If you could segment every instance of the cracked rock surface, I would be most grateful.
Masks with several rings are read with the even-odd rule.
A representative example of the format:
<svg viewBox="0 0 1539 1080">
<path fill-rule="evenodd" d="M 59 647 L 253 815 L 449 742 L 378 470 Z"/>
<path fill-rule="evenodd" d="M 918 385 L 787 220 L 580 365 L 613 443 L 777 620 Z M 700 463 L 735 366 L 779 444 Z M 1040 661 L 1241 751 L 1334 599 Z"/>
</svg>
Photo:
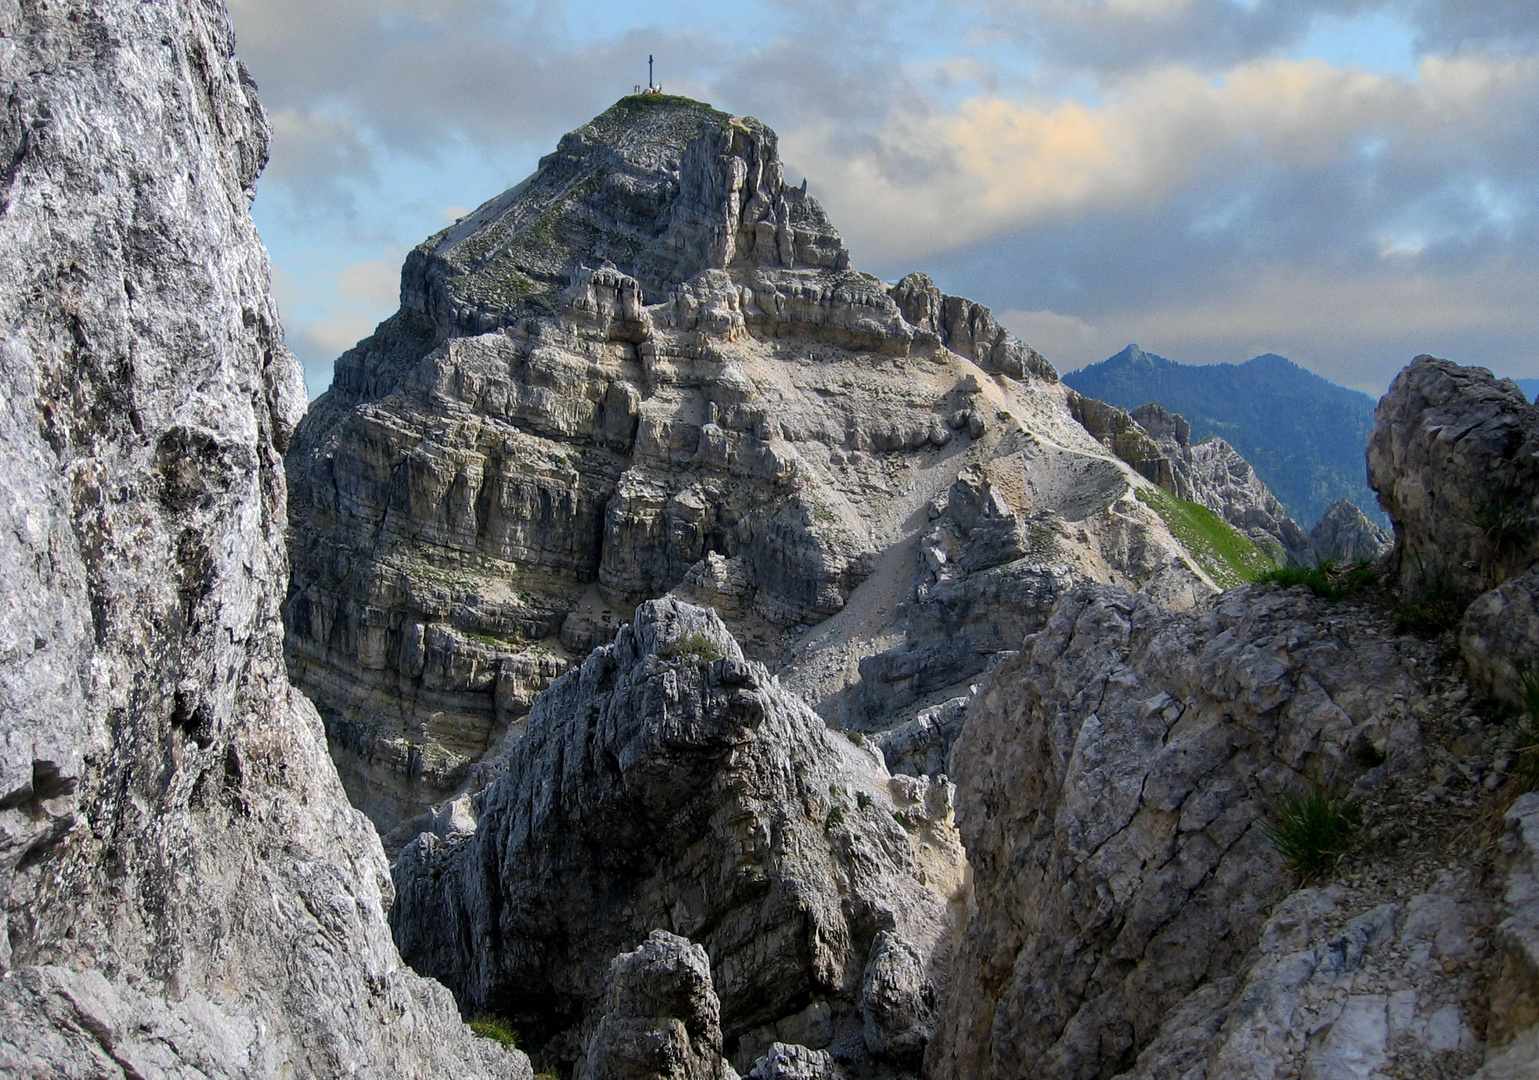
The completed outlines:
<svg viewBox="0 0 1539 1080">
<path fill-rule="evenodd" d="M 538 698 L 523 739 L 508 741 L 496 777 L 475 799 L 474 832 L 421 836 L 402 852 L 394 871 L 399 896 L 390 916 L 402 953 L 417 969 L 445 981 L 466 1008 L 503 1014 L 552 1059 L 576 1060 L 585 1028 L 600 1014 L 610 958 L 643 942 L 654 929 L 685 936 L 708 955 L 726 1055 L 744 1073 L 777 1041 L 804 1045 L 885 1075 L 912 1075 L 934 1025 L 937 967 L 949 901 L 962 901 L 961 853 L 950 827 L 949 786 L 912 777 L 891 778 L 874 751 L 837 734 L 740 650 L 715 614 L 670 599 L 642 604 L 636 619 Z"/>
<path fill-rule="evenodd" d="M 139 1077 L 530 1076 L 527 1059 L 471 1037 L 444 988 L 412 974 L 398 958 L 384 918 L 392 891 L 379 839 L 337 783 L 316 713 L 285 677 L 279 609 L 286 578 L 284 449 L 305 406 L 300 366 L 284 346 L 268 284 L 269 264 L 247 212 L 270 133 L 250 78 L 232 55 L 232 32 L 222 3 L 21 3 L 0 1 L 0 146 L 7 164 L 0 186 L 0 613 L 0 1072 L 8 1076 Z"/>
<path fill-rule="evenodd" d="M 395 846 L 416 836 L 425 809 L 472 787 L 474 765 L 527 717 L 534 695 L 612 636 L 638 601 L 671 594 L 718 609 L 751 657 L 786 675 L 819 711 L 847 727 L 909 720 L 933 691 L 933 672 L 862 694 L 862 660 L 930 634 L 931 615 L 910 631 L 906 603 L 927 574 L 929 507 L 967 471 L 993 467 L 999 504 L 964 571 L 1007 577 L 954 585 L 964 606 L 1003 591 L 1018 610 L 997 628 L 1039 624 L 1066 572 L 1158 591 L 1165 603 L 1190 604 L 1214 589 L 1156 513 L 1131 494 L 1148 482 L 1077 423 L 1052 367 L 972 301 L 945 295 L 921 273 L 890 284 L 857 270 L 816 200 L 784 179 L 773 132 L 758 122 L 669 95 L 637 95 L 564 137 L 531 177 L 416 248 L 403 267 L 401 310 L 337 362 L 333 385 L 308 413 L 289 453 L 294 579 L 286 609 L 290 673 L 320 707 L 344 784 Z M 956 654 L 975 673 L 1002 635 L 983 625 Z"/>
<path fill-rule="evenodd" d="M 1404 704 L 1422 695 L 1416 672 L 1425 650 L 1364 623 L 1335 621 L 1305 590 L 1243 589 L 1224 594 L 1207 614 L 1182 616 L 1106 587 L 1081 586 L 1062 601 L 1044 628 L 986 676 L 968 708 L 968 720 L 951 754 L 961 831 L 973 869 L 975 905 L 962 938 L 928 1068 L 938 1077 L 1108 1077 L 1130 1066 L 1185 997 L 1214 981 L 1241 975 L 1272 907 L 1290 891 L 1289 878 L 1259 826 L 1280 792 L 1303 789 L 1312 776 L 1333 787 L 1357 781 L 1363 770 L 1352 750 L 1366 740 L 1388 756 L 1380 771 L 1419 769 L 1423 754 L 1420 725 Z"/>
</svg>

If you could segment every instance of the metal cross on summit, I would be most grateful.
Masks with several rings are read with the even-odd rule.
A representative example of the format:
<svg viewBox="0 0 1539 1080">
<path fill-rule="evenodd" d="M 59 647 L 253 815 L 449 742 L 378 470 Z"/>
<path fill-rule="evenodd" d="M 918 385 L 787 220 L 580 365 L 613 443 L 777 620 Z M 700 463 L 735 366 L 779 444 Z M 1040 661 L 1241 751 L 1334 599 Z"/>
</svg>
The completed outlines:
<svg viewBox="0 0 1539 1080">
<path fill-rule="evenodd" d="M 644 91 L 642 87 L 638 85 L 635 88 L 635 93 L 659 94 L 662 92 L 660 86 L 656 85 L 653 72 L 654 66 L 654 57 L 649 53 L 648 62 L 648 83 Z"/>
</svg>

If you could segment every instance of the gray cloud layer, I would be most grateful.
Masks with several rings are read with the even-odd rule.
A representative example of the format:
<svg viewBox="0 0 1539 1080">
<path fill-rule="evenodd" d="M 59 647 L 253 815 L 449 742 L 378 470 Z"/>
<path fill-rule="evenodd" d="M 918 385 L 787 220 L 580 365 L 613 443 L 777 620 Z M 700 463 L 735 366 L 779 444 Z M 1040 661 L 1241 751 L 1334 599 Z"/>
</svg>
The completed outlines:
<svg viewBox="0 0 1539 1080">
<path fill-rule="evenodd" d="M 259 79 L 278 134 L 268 183 L 297 211 L 324 225 L 343 221 L 356 194 L 382 183 L 381 155 L 446 155 L 463 146 L 546 146 L 626 90 L 641 55 L 660 53 L 670 87 L 758 116 L 780 129 L 790 168 L 805 169 L 862 263 L 889 276 L 916 266 L 998 308 L 1066 367 L 1102 357 L 1138 334 L 1146 346 L 1186 360 L 1236 360 L 1271 348 L 1354 386 L 1379 387 L 1414 352 L 1433 349 L 1521 374 L 1539 374 L 1532 355 L 1539 196 L 1539 6 L 1527 0 L 1459 4 L 1435 0 L 976 0 L 953 5 L 800 0 L 724 6 L 715 22 L 686 28 L 621 27 L 599 39 L 572 31 L 560 5 L 479 0 L 233 0 L 242 52 Z M 1322 16 L 1377 16 L 1404 19 L 1422 60 L 1415 80 L 1287 58 Z M 312 341 L 335 341 L 339 330 L 300 328 Z"/>
</svg>

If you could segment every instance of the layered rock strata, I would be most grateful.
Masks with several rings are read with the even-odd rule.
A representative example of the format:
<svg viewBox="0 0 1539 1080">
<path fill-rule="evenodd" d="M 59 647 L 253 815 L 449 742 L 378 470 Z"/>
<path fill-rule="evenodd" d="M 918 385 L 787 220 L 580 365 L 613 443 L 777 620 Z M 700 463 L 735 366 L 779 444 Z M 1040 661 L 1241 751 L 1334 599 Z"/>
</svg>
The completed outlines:
<svg viewBox="0 0 1539 1080">
<path fill-rule="evenodd" d="M 550 1058 L 574 1060 L 601 1009 L 608 961 L 660 929 L 694 940 L 709 959 L 725 1052 L 744 1073 L 777 1042 L 802 1045 L 892 1076 L 915 1068 L 935 1022 L 937 963 L 948 901 L 963 901 L 961 851 L 950 828 L 949 785 L 906 777 L 891 778 L 874 750 L 838 735 L 740 650 L 715 614 L 671 600 L 647 602 L 618 637 L 554 683 L 535 704 L 523 739 L 507 741 L 496 778 L 475 798 L 473 831 L 419 836 L 395 863 L 398 899 L 390 915 L 403 956 L 453 987 L 463 1006 L 505 1015 Z"/>
<path fill-rule="evenodd" d="M 1075 422 L 1051 366 L 971 301 L 944 295 L 920 273 L 892 285 L 852 269 L 837 234 L 805 187 L 786 184 L 770 129 L 684 98 L 630 97 L 566 137 L 532 177 L 417 248 L 403 268 L 400 312 L 337 362 L 334 383 L 302 424 L 289 454 L 295 581 L 287 609 L 291 674 L 321 708 L 341 775 L 358 805 L 386 830 L 469 784 L 471 765 L 527 714 L 533 694 L 613 634 L 637 601 L 671 592 L 718 609 L 755 658 L 798 671 L 798 687 L 830 715 L 870 710 L 847 700 L 863 660 L 904 638 L 905 601 L 929 571 L 920 548 L 929 504 L 968 470 L 997 466 L 1003 521 L 971 565 L 980 574 L 1003 560 L 1065 566 L 1189 603 L 1213 589 L 1158 515 L 1131 493 L 1147 483 Z M 837 623 L 822 638 L 839 644 L 810 657 L 802 628 Z M 1042 594 L 1058 577 L 999 587 Z M 993 649 L 1016 632 L 1009 626 L 977 647 Z M 1037 595 L 1021 626 L 1046 613 Z"/>
<path fill-rule="evenodd" d="M 345 800 L 316 713 L 285 677 L 279 611 L 286 579 L 284 450 L 305 404 L 300 367 L 284 346 L 268 284 L 269 264 L 246 211 L 269 138 L 252 82 L 235 58 L 224 5 L 203 0 L 163 5 L 106 0 L 94 3 L 0 4 L 3 176 L 0 180 L 0 447 L 0 582 L 0 1071 L 9 1076 L 175 1077 L 530 1076 L 526 1058 L 471 1036 L 444 989 L 402 965 L 383 918 L 392 888 L 375 831 Z"/>
</svg>

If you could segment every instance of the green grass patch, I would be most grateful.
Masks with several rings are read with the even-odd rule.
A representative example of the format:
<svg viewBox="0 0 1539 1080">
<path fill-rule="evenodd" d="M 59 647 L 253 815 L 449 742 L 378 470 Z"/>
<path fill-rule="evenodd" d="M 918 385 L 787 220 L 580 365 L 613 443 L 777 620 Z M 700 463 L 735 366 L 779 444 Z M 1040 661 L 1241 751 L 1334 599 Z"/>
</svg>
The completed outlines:
<svg viewBox="0 0 1539 1080">
<path fill-rule="evenodd" d="M 1518 697 L 1521 704 L 1512 722 L 1517 736 L 1514 747 L 1516 760 L 1511 771 L 1521 794 L 1539 790 L 1539 668 L 1530 666 L 1519 671 Z"/>
<path fill-rule="evenodd" d="M 1285 791 L 1280 798 L 1275 818 L 1263 825 L 1267 839 L 1292 869 L 1307 879 L 1313 879 L 1330 870 L 1349 849 L 1359 817 L 1358 809 L 1331 794 L 1315 781 L 1303 796 Z"/>
<path fill-rule="evenodd" d="M 1442 567 L 1420 569 L 1420 589 L 1402 604 L 1397 613 L 1397 631 L 1427 637 L 1436 637 L 1459 627 L 1465 608 L 1465 598 L 1454 584 L 1451 575 Z"/>
<path fill-rule="evenodd" d="M 697 667 L 720 659 L 723 655 L 716 645 L 704 634 L 696 632 L 665 644 L 659 650 L 659 656 L 668 659 L 676 659 Z"/>
<path fill-rule="evenodd" d="M 1338 565 L 1332 560 L 1327 560 L 1314 567 L 1305 568 L 1280 566 L 1256 576 L 1257 583 L 1271 583 L 1286 588 L 1302 585 L 1306 586 L 1318 596 L 1328 600 L 1340 600 L 1359 592 L 1375 583 L 1378 578 L 1377 569 L 1372 562 L 1364 561 L 1356 562 L 1344 567 Z"/>
<path fill-rule="evenodd" d="M 1156 512 L 1186 550 L 1216 584 L 1226 588 L 1246 583 L 1276 568 L 1276 564 L 1251 542 L 1202 505 L 1178 499 L 1159 488 L 1138 487 L 1136 497 Z"/>
<path fill-rule="evenodd" d="M 469 1022 L 470 1029 L 477 1036 L 488 1039 L 510 1048 L 517 1047 L 518 1033 L 506 1021 L 488 1014 L 480 1014 Z"/>
</svg>

